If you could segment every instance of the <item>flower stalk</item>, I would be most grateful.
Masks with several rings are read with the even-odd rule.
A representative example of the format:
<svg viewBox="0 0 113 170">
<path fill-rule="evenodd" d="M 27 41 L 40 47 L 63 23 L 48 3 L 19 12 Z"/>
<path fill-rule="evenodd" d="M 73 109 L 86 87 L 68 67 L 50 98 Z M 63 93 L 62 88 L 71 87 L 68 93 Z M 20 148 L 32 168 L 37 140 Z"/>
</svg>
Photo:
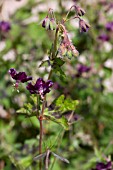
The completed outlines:
<svg viewBox="0 0 113 170">
<path fill-rule="evenodd" d="M 40 130 L 39 141 L 39 154 L 42 154 L 42 149 L 43 135 L 43 125 L 44 113 L 46 101 L 46 94 L 43 99 L 42 108 L 40 115 L 38 118 L 40 126 Z M 54 60 L 56 56 L 57 48 L 58 34 L 59 29 L 57 28 L 55 33 L 55 37 L 53 47 L 54 47 L 52 55 L 52 59 Z M 50 79 L 53 71 L 53 69 L 51 69 L 48 76 L 48 81 Z M 39 165 L 39 169 L 42 170 L 42 161 L 40 161 Z M 46 165 L 46 169 L 49 169 L 47 167 L 49 166 Z"/>
</svg>

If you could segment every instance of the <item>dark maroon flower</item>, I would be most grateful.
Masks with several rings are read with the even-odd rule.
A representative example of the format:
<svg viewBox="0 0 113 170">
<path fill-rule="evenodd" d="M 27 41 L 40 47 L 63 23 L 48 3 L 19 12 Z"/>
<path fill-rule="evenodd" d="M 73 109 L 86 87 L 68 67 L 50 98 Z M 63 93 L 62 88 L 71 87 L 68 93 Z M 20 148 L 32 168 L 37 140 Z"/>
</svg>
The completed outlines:
<svg viewBox="0 0 113 170">
<path fill-rule="evenodd" d="M 0 24 L 0 31 L 4 32 L 8 32 L 11 28 L 11 27 L 10 23 L 5 21 L 1 21 Z"/>
<path fill-rule="evenodd" d="M 100 162 L 98 163 L 97 164 L 95 169 L 92 170 L 112 170 L 112 164 L 110 160 L 109 162 L 105 163 Z"/>
<path fill-rule="evenodd" d="M 36 82 L 34 86 L 31 82 L 27 84 L 29 85 L 26 86 L 27 90 L 29 90 L 31 94 L 39 94 L 42 98 L 43 99 L 45 94 L 50 92 L 50 91 L 49 87 L 50 89 L 53 85 L 53 82 L 50 80 L 49 79 L 46 83 L 42 78 L 39 78 L 39 80 L 38 78 Z"/>
<path fill-rule="evenodd" d="M 108 22 L 106 25 L 107 32 L 108 31 L 113 31 L 113 20 L 112 22 Z"/>
<path fill-rule="evenodd" d="M 25 72 L 21 72 L 17 73 L 17 71 L 13 68 L 12 67 L 9 71 L 9 73 L 14 80 L 16 80 L 17 85 L 20 81 L 21 82 L 23 83 L 28 81 L 33 79 L 32 78 L 31 76 L 27 76 Z"/>
<path fill-rule="evenodd" d="M 87 32 L 89 30 L 90 26 L 90 25 L 87 24 L 84 20 L 80 19 L 79 22 L 80 33 L 81 32 Z"/>
<path fill-rule="evenodd" d="M 110 39 L 111 38 L 107 35 L 103 33 L 104 34 L 99 35 L 98 38 L 99 40 L 104 41 L 109 41 Z"/>
</svg>

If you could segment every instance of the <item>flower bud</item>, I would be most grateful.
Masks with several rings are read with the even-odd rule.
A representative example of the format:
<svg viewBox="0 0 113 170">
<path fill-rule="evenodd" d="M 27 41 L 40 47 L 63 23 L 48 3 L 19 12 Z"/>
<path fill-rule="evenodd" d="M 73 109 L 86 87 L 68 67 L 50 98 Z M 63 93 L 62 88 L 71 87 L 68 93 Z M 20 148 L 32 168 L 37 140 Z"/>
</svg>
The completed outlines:
<svg viewBox="0 0 113 170">
<path fill-rule="evenodd" d="M 81 7 L 77 6 L 75 6 L 76 10 L 78 16 L 82 16 L 86 13 L 85 12 Z"/>
<path fill-rule="evenodd" d="M 87 24 L 84 20 L 80 19 L 79 22 L 80 33 L 81 32 L 87 32 L 89 30 L 90 26 L 90 25 Z"/>
<path fill-rule="evenodd" d="M 47 15 L 46 17 L 42 22 L 42 27 L 47 28 L 45 29 L 49 28 L 49 24 L 50 20 Z"/>
<path fill-rule="evenodd" d="M 55 30 L 56 28 L 56 23 L 54 19 L 55 18 L 51 18 L 51 20 L 47 15 L 46 17 L 42 22 L 42 27 L 46 28 L 46 30 Z"/>
<path fill-rule="evenodd" d="M 55 30 L 56 28 L 56 23 L 53 17 L 50 21 L 49 26 L 50 31 L 51 30 Z"/>
</svg>

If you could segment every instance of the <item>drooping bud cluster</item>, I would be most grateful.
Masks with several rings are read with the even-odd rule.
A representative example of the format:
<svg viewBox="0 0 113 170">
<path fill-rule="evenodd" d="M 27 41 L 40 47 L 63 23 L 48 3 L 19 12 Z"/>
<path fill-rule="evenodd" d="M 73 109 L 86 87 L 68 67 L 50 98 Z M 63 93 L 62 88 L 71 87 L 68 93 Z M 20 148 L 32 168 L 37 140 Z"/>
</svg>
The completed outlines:
<svg viewBox="0 0 113 170">
<path fill-rule="evenodd" d="M 87 32 L 88 31 L 90 27 L 89 24 L 87 24 L 82 18 L 81 20 L 80 18 L 79 23 L 80 32 Z"/>
<path fill-rule="evenodd" d="M 48 14 L 42 21 L 42 27 L 46 28 L 46 30 L 55 30 L 56 28 L 56 21 L 54 17 L 53 10 L 51 9 L 50 8 Z"/>
<path fill-rule="evenodd" d="M 72 43 L 72 42 L 69 37 L 67 33 L 67 31 L 64 25 L 60 24 L 61 30 L 61 40 L 60 44 L 59 51 L 62 56 L 68 56 L 68 57 L 73 55 L 74 56 L 78 56 L 79 54 L 79 53 L 75 47 Z"/>
<path fill-rule="evenodd" d="M 85 13 L 84 9 L 83 9 L 79 6 L 75 5 L 76 12 L 78 16 L 83 16 Z"/>
</svg>

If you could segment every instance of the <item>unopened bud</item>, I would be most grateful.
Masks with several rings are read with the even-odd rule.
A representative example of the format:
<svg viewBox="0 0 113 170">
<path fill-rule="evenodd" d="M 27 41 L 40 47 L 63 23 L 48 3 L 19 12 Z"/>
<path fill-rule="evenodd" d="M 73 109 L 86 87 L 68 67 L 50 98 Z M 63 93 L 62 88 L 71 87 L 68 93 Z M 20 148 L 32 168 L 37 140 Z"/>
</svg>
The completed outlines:
<svg viewBox="0 0 113 170">
<path fill-rule="evenodd" d="M 77 14 L 77 15 L 82 16 L 86 13 L 85 12 L 81 7 L 78 6 L 75 6 Z"/>
<path fill-rule="evenodd" d="M 84 20 L 80 19 L 79 22 L 80 32 L 87 32 L 89 30 L 90 26 L 90 25 L 87 24 Z"/>
<path fill-rule="evenodd" d="M 47 16 L 42 22 L 42 27 L 46 28 L 46 30 L 55 30 L 56 28 L 56 23 L 54 19 L 55 18 L 51 18 L 51 19 Z"/>
</svg>

